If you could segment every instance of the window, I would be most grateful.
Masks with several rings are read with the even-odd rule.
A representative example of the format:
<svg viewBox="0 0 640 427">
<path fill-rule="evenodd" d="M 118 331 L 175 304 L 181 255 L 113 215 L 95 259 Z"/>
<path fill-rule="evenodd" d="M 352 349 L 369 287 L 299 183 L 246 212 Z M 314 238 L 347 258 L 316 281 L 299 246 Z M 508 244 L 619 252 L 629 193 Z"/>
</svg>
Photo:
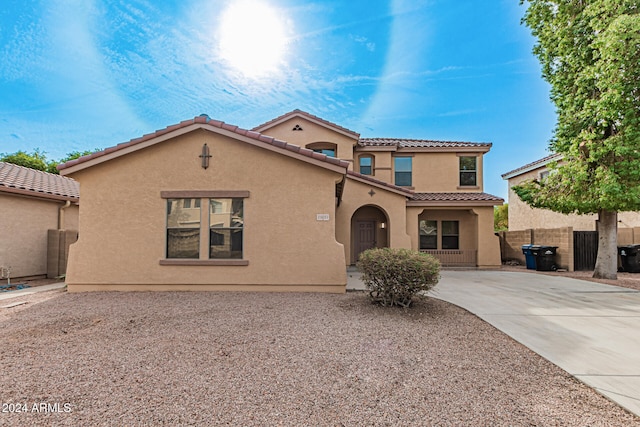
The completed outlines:
<svg viewBox="0 0 640 427">
<path fill-rule="evenodd" d="M 324 154 L 328 156 L 335 157 L 335 149 L 331 149 L 325 148 L 327 149 L 319 148 L 314 148 L 316 149 L 311 149 L 315 152 Z"/>
<path fill-rule="evenodd" d="M 325 142 L 315 142 L 308 145 L 305 147 L 315 152 L 327 155 L 327 156 L 336 157 L 337 149 L 337 145 L 333 143 Z"/>
<path fill-rule="evenodd" d="M 200 209 L 199 205 L 195 208 L 191 208 L 192 204 L 195 205 L 195 199 L 185 199 L 167 199 L 167 237 L 166 258 L 180 258 L 199 259 L 200 234 Z"/>
<path fill-rule="evenodd" d="M 395 181 L 395 185 L 402 186 L 412 186 L 412 157 L 395 157 L 394 159 Z"/>
<path fill-rule="evenodd" d="M 437 249 L 437 221 L 425 220 L 420 220 L 419 226 L 420 238 L 420 249 Z"/>
<path fill-rule="evenodd" d="M 442 249 L 459 249 L 459 221 L 442 221 Z"/>
<path fill-rule="evenodd" d="M 223 199 L 210 199 L 209 232 L 209 259 L 242 259 L 243 255 L 243 227 L 244 223 L 243 206 L 243 198 L 227 198 Z"/>
<path fill-rule="evenodd" d="M 360 156 L 359 159 L 359 170 L 360 174 L 367 175 L 372 175 L 373 169 L 373 157 L 371 156 Z"/>
<path fill-rule="evenodd" d="M 546 170 L 541 172 L 540 171 L 539 177 L 539 181 L 541 182 L 543 181 L 549 176 L 550 172 L 551 171 Z"/>
<path fill-rule="evenodd" d="M 460 186 L 477 186 L 477 180 L 476 157 L 460 157 L 459 163 L 460 169 Z"/>
<path fill-rule="evenodd" d="M 244 256 L 243 248 L 244 242 L 244 200 L 250 196 L 249 191 L 203 190 L 191 191 L 161 191 L 161 197 L 166 200 L 166 240 L 165 257 L 159 261 L 160 265 L 237 266 L 248 266 L 249 262 Z"/>
</svg>

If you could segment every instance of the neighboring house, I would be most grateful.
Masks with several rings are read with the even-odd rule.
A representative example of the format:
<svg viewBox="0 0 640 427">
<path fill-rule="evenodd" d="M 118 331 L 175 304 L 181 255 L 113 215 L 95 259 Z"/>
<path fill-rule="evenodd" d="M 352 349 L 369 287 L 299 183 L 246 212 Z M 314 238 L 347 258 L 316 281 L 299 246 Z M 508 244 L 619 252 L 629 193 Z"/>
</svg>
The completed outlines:
<svg viewBox="0 0 640 427">
<path fill-rule="evenodd" d="M 461 265 L 484 268 L 500 266 L 499 242 L 493 231 L 493 207 L 504 200 L 483 192 L 483 155 L 489 151 L 492 144 L 421 140 L 360 138 L 360 134 L 300 110 L 295 110 L 248 131 L 202 115 L 105 150 L 60 165 L 61 173 L 82 183 L 81 238 L 72 246 L 67 281 L 69 291 L 100 290 L 251 290 L 344 292 L 346 283 L 345 265 L 354 264 L 362 251 L 372 247 L 412 248 L 432 253 L 448 265 Z"/>
<path fill-rule="evenodd" d="M 59 248 L 61 234 L 63 241 L 69 242 L 78 229 L 78 215 L 79 185 L 73 179 L 0 161 L 0 267 L 10 267 L 11 278 L 39 277 L 63 274 L 66 260 L 64 257 L 66 249 L 64 244 Z M 48 246 L 55 243 L 56 248 L 48 250 Z"/>
<path fill-rule="evenodd" d="M 507 180 L 509 189 L 508 198 L 509 209 L 508 213 L 509 231 L 514 231 L 530 229 L 572 227 L 576 231 L 596 231 L 597 214 L 584 215 L 563 214 L 544 209 L 532 208 L 520 199 L 511 188 L 527 180 L 540 180 L 545 178 L 550 172 L 549 168 L 552 163 L 562 163 L 562 154 L 553 154 L 501 175 L 503 179 Z M 623 212 L 618 215 L 619 226 L 623 228 L 640 227 L 640 212 Z"/>
</svg>

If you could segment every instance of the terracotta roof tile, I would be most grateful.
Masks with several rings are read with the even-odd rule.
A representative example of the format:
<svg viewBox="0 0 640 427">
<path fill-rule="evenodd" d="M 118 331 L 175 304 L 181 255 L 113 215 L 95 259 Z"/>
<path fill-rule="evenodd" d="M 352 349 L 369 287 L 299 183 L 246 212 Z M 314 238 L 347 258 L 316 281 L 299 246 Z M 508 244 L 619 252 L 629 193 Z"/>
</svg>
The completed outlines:
<svg viewBox="0 0 640 427">
<path fill-rule="evenodd" d="M 497 202 L 502 203 L 505 199 L 486 193 L 457 192 L 455 193 L 414 193 L 412 199 L 412 200 L 417 201 L 444 202 Z"/>
<path fill-rule="evenodd" d="M 327 125 L 338 129 L 342 131 L 350 134 L 357 138 L 360 136 L 358 133 L 346 128 L 306 112 L 299 109 L 296 109 L 292 111 L 284 114 L 253 128 L 252 130 L 257 130 L 270 125 L 278 122 L 291 116 L 299 115 L 304 116 L 312 120 L 320 122 Z"/>
<path fill-rule="evenodd" d="M 79 183 L 73 179 L 16 165 L 10 163 L 0 162 L 0 191 L 16 193 L 57 200 L 63 200 L 78 201 L 79 197 Z"/>
<path fill-rule="evenodd" d="M 405 193 L 406 193 L 407 197 L 411 197 L 414 194 L 413 191 L 404 187 L 394 185 L 374 178 L 368 175 L 364 175 L 350 170 L 346 173 L 350 176 L 358 178 L 364 180 L 368 181 L 380 187 L 384 187 Z"/>
<path fill-rule="evenodd" d="M 307 157 L 345 168 L 350 164 L 346 161 L 335 158 L 279 140 L 252 130 L 248 130 L 220 121 L 211 119 L 205 115 L 200 115 L 193 119 L 181 121 L 179 124 L 173 125 L 167 127 L 131 140 L 92 154 L 58 165 L 58 170 L 62 170 L 123 149 L 195 124 L 203 124 L 226 130 L 279 148 L 298 153 Z"/>
<path fill-rule="evenodd" d="M 357 145 L 364 147 L 384 147 L 386 146 L 402 148 L 455 148 L 478 147 L 491 147 L 492 143 L 485 143 L 453 141 L 442 141 L 432 140 L 410 139 L 388 138 L 360 138 Z"/>
</svg>

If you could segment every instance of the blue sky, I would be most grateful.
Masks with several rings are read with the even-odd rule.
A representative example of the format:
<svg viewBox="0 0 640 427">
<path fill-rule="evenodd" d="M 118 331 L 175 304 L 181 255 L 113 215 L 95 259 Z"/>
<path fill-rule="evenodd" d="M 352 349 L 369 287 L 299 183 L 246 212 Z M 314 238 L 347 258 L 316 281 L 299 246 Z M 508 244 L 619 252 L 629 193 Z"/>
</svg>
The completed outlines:
<svg viewBox="0 0 640 427">
<path fill-rule="evenodd" d="M 0 153 L 39 148 L 54 160 L 72 151 L 105 148 L 202 114 L 249 129 L 297 107 L 360 133 L 364 137 L 390 137 L 493 142 L 493 148 L 485 158 L 485 191 L 506 198 L 507 186 L 499 175 L 549 154 L 547 148 L 556 119 L 547 84 L 540 77 L 540 65 L 531 52 L 534 41 L 528 29 L 519 23 L 525 9 L 517 0 L 353 0 L 349 1 L 265 0 L 46 0 L 4 0 L 0 13 Z"/>
</svg>

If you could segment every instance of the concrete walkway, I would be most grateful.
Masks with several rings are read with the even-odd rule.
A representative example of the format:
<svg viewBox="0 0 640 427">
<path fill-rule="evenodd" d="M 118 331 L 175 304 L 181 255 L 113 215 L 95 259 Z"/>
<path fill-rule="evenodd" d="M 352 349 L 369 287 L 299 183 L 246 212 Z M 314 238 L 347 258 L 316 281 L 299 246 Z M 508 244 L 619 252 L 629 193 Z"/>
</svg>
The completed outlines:
<svg viewBox="0 0 640 427">
<path fill-rule="evenodd" d="M 459 306 L 473 313 L 628 410 L 640 416 L 640 291 L 562 277 L 528 273 L 493 271 L 443 271 L 441 281 L 430 295 Z"/>
<path fill-rule="evenodd" d="M 16 298 L 32 294 L 38 292 L 48 291 L 60 289 L 65 288 L 66 284 L 62 282 L 45 285 L 30 287 L 25 289 L 6 292 L 0 292 L 0 301 Z"/>
</svg>

